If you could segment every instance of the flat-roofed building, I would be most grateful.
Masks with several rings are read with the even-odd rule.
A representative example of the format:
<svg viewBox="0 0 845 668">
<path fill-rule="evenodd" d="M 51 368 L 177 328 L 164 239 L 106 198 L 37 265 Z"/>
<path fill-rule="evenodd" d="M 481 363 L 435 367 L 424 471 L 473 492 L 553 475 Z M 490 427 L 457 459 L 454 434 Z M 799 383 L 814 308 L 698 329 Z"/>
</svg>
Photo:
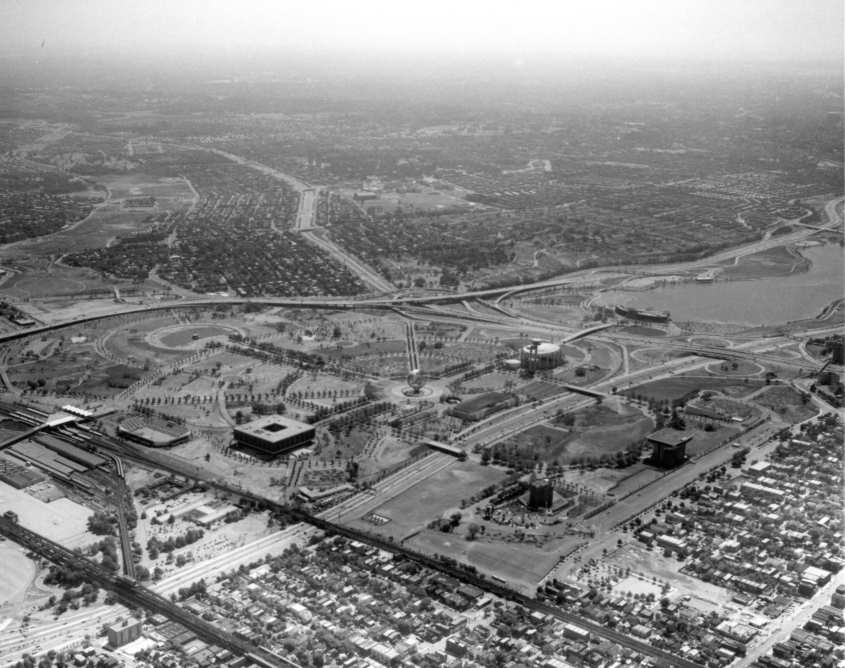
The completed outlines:
<svg viewBox="0 0 845 668">
<path fill-rule="evenodd" d="M 266 455 L 277 456 L 311 444 L 315 435 L 315 427 L 280 415 L 269 415 L 239 426 L 235 427 L 233 434 L 237 445 L 253 450 Z"/>
<path fill-rule="evenodd" d="M 127 644 L 140 637 L 142 629 L 142 621 L 131 618 L 121 623 L 117 623 L 111 626 L 107 627 L 108 644 L 113 648 L 117 648 Z"/>
<path fill-rule="evenodd" d="M 692 435 L 685 432 L 667 428 L 653 433 L 646 438 L 652 446 L 652 463 L 661 467 L 670 468 L 682 464 L 686 458 L 685 448 L 687 443 L 692 439 Z"/>
<path fill-rule="evenodd" d="M 516 405 L 516 399 L 512 394 L 503 392 L 487 392 L 463 401 L 451 410 L 454 416 L 467 421 L 479 421 L 494 413 Z"/>
</svg>

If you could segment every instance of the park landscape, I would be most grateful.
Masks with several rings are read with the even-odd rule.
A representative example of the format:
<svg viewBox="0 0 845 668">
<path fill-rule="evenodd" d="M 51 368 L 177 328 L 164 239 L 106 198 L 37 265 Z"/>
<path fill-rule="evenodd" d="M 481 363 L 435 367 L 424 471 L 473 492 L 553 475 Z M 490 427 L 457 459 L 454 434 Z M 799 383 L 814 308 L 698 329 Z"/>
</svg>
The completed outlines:
<svg viewBox="0 0 845 668">
<path fill-rule="evenodd" d="M 826 667 L 843 658 L 841 599 L 843 337 L 842 258 L 843 199 L 840 77 L 745 70 L 717 83 L 665 71 L 659 84 L 640 71 L 622 84 L 603 74 L 588 95 L 574 82 L 523 79 L 521 60 L 502 91 L 483 72 L 456 78 L 300 73 L 253 71 L 169 79 L 157 70 L 58 86 L 45 80 L 55 63 L 36 68 L 0 111 L 0 554 L 0 668 L 36 665 L 136 665 L 441 665 Z"/>
</svg>

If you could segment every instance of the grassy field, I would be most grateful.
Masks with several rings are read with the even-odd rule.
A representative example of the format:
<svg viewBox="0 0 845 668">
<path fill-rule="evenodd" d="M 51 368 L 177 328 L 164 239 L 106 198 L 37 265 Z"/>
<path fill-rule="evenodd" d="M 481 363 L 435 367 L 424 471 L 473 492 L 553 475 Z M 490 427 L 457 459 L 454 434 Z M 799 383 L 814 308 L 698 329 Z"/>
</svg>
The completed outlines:
<svg viewBox="0 0 845 668">
<path fill-rule="evenodd" d="M 177 324 L 174 318 L 166 317 L 155 317 L 148 320 L 129 323 L 116 328 L 104 338 L 104 345 L 108 351 L 119 358 L 141 360 L 149 359 L 151 362 L 160 363 L 168 362 L 183 356 L 185 352 L 151 344 L 147 340 L 147 335 L 158 329 L 172 326 Z"/>
<path fill-rule="evenodd" d="M 686 445 L 686 452 L 688 456 L 693 457 L 701 456 L 709 452 L 735 437 L 741 433 L 742 429 L 739 427 L 731 425 L 719 425 L 712 431 L 705 431 L 704 429 L 690 428 L 688 423 L 687 433 L 693 435 L 692 440 Z"/>
<path fill-rule="evenodd" d="M 430 521 L 441 518 L 447 511 L 459 509 L 460 502 L 486 486 L 497 483 L 505 477 L 505 473 L 498 469 L 479 465 L 469 461 L 463 462 L 456 462 L 452 465 L 408 489 L 375 509 L 375 513 L 391 519 L 388 523 L 376 528 L 370 523 L 359 519 L 351 523 L 355 526 L 370 531 L 389 536 L 398 541 L 403 539 L 426 526 Z"/>
<path fill-rule="evenodd" d="M 662 476 L 663 472 L 657 470 L 640 463 L 630 467 L 624 471 L 630 474 L 616 481 L 614 485 L 606 490 L 608 493 L 612 493 L 616 498 L 622 498 L 629 494 L 633 493 Z"/>
<path fill-rule="evenodd" d="M 681 398 L 692 392 L 702 390 L 717 390 L 733 396 L 744 396 L 763 386 L 764 382 L 758 379 L 749 378 L 747 384 L 744 378 L 726 378 L 713 376 L 693 375 L 680 375 L 640 385 L 623 392 L 626 396 L 637 397 L 659 401 L 667 400 L 672 401 Z"/>
<path fill-rule="evenodd" d="M 182 348 L 198 339 L 203 339 L 216 336 L 226 336 L 235 330 L 215 325 L 197 325 L 180 328 L 165 334 L 159 338 L 160 342 L 168 347 Z"/>
<path fill-rule="evenodd" d="M 800 394 L 790 386 L 773 386 L 754 396 L 753 401 L 776 412 L 785 420 L 791 423 L 797 423 L 808 419 L 818 412 L 810 402 L 805 403 Z"/>
<path fill-rule="evenodd" d="M 703 398 L 692 401 L 688 405 L 707 410 L 714 411 L 732 417 L 739 417 L 746 419 L 752 416 L 760 414 L 760 410 L 752 406 L 747 403 L 723 397 L 716 395 L 712 395 L 708 400 Z"/>
<path fill-rule="evenodd" d="M 109 373 L 109 368 L 118 367 L 114 363 L 99 356 L 88 346 L 71 346 L 71 350 L 67 350 L 50 356 L 42 360 L 11 366 L 7 370 L 10 379 L 14 385 L 22 389 L 32 386 L 37 388 L 62 394 L 71 391 L 100 396 L 112 396 L 135 380 L 123 385 L 124 373 Z"/>
<path fill-rule="evenodd" d="M 504 384 L 510 380 L 515 382 L 519 382 L 518 378 L 514 373 L 496 372 L 485 374 L 464 382 L 462 385 L 465 390 L 478 389 L 482 389 L 486 391 L 493 390 L 499 390 L 504 387 Z"/>
<path fill-rule="evenodd" d="M 791 274 L 802 265 L 802 259 L 782 246 L 769 249 L 765 251 L 740 258 L 737 264 L 728 264 L 719 276 L 732 280 L 740 280 L 784 276 Z"/>
<path fill-rule="evenodd" d="M 559 554 L 568 552 L 567 543 L 575 544 L 582 541 L 574 537 L 555 542 L 546 549 L 539 548 L 531 544 L 482 541 L 466 541 L 462 534 L 454 534 L 426 529 L 407 542 L 408 546 L 430 554 L 445 555 L 475 566 L 481 572 L 498 577 L 526 592 L 533 592 L 539 582 L 557 563 Z"/>
<path fill-rule="evenodd" d="M 625 327 L 620 330 L 623 332 L 639 336 L 660 337 L 667 335 L 663 330 L 639 325 L 635 325 L 633 326 Z"/>
<path fill-rule="evenodd" d="M 110 190 L 110 199 L 75 227 L 14 246 L 10 250 L 24 250 L 35 255 L 44 256 L 53 255 L 58 256 L 87 249 L 104 247 L 112 238 L 131 234 L 147 226 L 146 220 L 153 212 L 186 208 L 193 196 L 186 182 L 182 179 L 162 178 L 141 174 L 130 174 L 112 178 L 104 177 L 100 179 Z M 128 210 L 123 207 L 123 198 L 151 195 L 157 199 L 157 206 L 150 209 Z"/>
<path fill-rule="evenodd" d="M 706 368 L 707 372 L 712 374 L 733 377 L 741 377 L 759 375 L 765 368 L 754 362 L 743 360 L 738 360 L 730 363 L 726 362 L 716 362 Z"/>
<path fill-rule="evenodd" d="M 103 182 L 108 187 L 112 200 L 119 200 L 144 196 L 151 196 L 155 198 L 160 208 L 167 206 L 174 207 L 193 198 L 193 194 L 185 181 L 181 178 L 156 177 L 138 173 L 129 173 L 110 178 L 106 176 Z"/>
<path fill-rule="evenodd" d="M 570 461 L 573 457 L 601 455 L 623 450 L 637 442 L 653 429 L 653 421 L 635 409 L 621 406 L 616 411 L 605 405 L 586 408 L 556 419 L 551 425 L 537 425 L 518 434 L 494 449 L 494 454 L 499 451 L 506 459 L 513 451 L 518 459 L 533 459 L 548 463 Z M 570 424 L 565 424 L 570 420 L 575 420 Z"/>
<path fill-rule="evenodd" d="M 44 262 L 33 260 L 23 264 L 24 272 L 10 276 L 3 286 L 3 292 L 12 297 L 31 299 L 39 299 L 72 296 L 86 296 L 90 294 L 109 294 L 114 286 L 130 285 L 129 281 L 111 280 L 104 280 L 97 272 L 84 268 L 68 267 L 61 264 L 48 265 Z"/>
<path fill-rule="evenodd" d="M 625 448 L 638 441 L 653 430 L 654 422 L 637 410 L 622 406 L 617 412 L 604 405 L 587 407 L 572 414 L 575 420 L 572 430 L 575 437 L 567 444 L 566 455 L 570 457 L 585 454 L 599 454 L 612 453 Z"/>
</svg>

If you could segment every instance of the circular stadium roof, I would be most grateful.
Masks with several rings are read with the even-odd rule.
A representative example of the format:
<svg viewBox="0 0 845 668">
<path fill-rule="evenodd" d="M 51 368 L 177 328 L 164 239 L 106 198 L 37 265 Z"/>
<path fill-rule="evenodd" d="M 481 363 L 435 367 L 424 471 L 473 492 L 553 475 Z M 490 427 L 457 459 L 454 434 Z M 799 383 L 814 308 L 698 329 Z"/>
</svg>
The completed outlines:
<svg viewBox="0 0 845 668">
<path fill-rule="evenodd" d="M 549 342 L 542 342 L 537 347 L 537 353 L 540 355 L 548 355 L 557 354 L 560 350 L 560 346 Z M 528 345 L 523 348 L 523 352 L 528 353 L 532 351 L 534 346 Z"/>
</svg>

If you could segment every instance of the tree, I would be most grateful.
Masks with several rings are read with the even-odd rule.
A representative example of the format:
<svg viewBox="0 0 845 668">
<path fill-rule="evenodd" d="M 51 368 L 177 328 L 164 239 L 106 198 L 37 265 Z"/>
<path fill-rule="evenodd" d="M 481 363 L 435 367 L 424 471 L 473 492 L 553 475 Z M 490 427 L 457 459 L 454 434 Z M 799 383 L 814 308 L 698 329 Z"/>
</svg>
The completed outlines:
<svg viewBox="0 0 845 668">
<path fill-rule="evenodd" d="M 100 511 L 95 511 L 88 519 L 88 529 L 96 535 L 115 535 L 115 528 L 113 524 L 114 518 Z"/>
</svg>

